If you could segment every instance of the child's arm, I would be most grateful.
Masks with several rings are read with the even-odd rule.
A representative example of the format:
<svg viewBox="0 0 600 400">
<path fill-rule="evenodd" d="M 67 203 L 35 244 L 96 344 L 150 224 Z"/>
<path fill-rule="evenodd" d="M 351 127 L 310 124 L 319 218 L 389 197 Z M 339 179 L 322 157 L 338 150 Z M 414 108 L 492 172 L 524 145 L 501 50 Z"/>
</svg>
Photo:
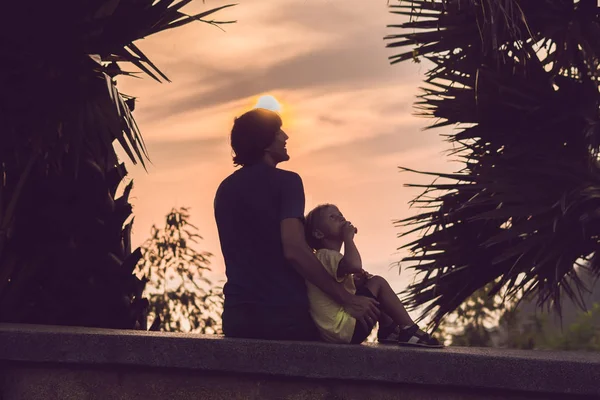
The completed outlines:
<svg viewBox="0 0 600 400">
<path fill-rule="evenodd" d="M 344 255 L 339 264 L 337 272 L 338 276 L 343 276 L 348 274 L 357 273 L 362 271 L 362 261 L 358 250 L 354 242 L 355 228 L 350 222 L 346 222 L 343 228 L 344 248 Z"/>
<path fill-rule="evenodd" d="M 380 311 L 378 307 L 379 303 L 374 299 L 366 297 L 352 295 L 329 274 L 307 244 L 305 238 L 304 227 L 301 221 L 296 218 L 288 218 L 281 221 L 283 247 L 285 256 L 302 277 L 316 286 L 331 297 L 337 302 L 342 305 L 347 312 L 366 328 L 368 327 L 368 321 L 375 320 L 379 317 Z"/>
</svg>

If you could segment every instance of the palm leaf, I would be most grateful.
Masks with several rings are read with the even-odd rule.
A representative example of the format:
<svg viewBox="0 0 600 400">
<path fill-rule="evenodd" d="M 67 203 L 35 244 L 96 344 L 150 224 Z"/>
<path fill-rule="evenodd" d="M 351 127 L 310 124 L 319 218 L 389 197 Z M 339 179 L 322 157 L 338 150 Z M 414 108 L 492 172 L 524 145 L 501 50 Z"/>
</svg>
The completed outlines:
<svg viewBox="0 0 600 400">
<path fill-rule="evenodd" d="M 434 64 L 427 73 L 426 86 L 416 105 L 420 115 L 439 119 L 431 128 L 460 123 L 472 125 L 448 136 L 448 140 L 460 145 L 451 153 L 464 161 L 464 167 L 456 174 L 429 173 L 444 181 L 409 187 L 424 187 L 425 192 L 412 203 L 425 212 L 395 223 L 408 234 L 422 229 L 424 234 L 406 245 L 413 253 L 402 260 L 421 278 L 402 293 L 410 309 L 422 309 L 421 320 L 430 314 L 433 328 L 476 291 L 485 287 L 491 296 L 503 289 L 509 295 L 537 296 L 540 306 L 551 305 L 560 313 L 561 294 L 573 299 L 584 283 L 573 278 L 574 264 L 589 258 L 589 267 L 598 277 L 600 270 L 596 255 L 600 244 L 597 223 L 598 191 L 600 183 L 598 112 L 599 96 L 600 19 L 597 4 L 587 1 L 576 3 L 549 0 L 539 1 L 514 0 L 456 1 L 437 0 L 433 1 L 408 1 L 392 7 L 391 11 L 411 18 L 406 22 L 391 27 L 408 31 L 387 36 L 388 47 L 406 50 L 389 58 L 392 63 L 425 57 Z"/>
<path fill-rule="evenodd" d="M 0 321 L 132 328 L 146 323 L 141 315 L 148 302 L 141 297 L 144 282 L 132 275 L 132 269 L 141 255 L 130 247 L 131 208 L 128 199 L 131 183 L 120 198 L 115 199 L 117 188 L 127 174 L 113 147 L 118 143 L 132 163 L 144 164 L 148 157 L 142 136 L 132 114 L 133 98 L 119 93 L 114 77 L 134 74 L 121 69 L 120 63 L 131 63 L 147 75 L 159 81 L 168 79 L 134 42 L 158 32 L 198 20 L 218 26 L 219 22 L 203 19 L 229 6 L 219 7 L 191 17 L 180 12 L 191 0 L 68 0 L 60 2 L 10 2 L 2 6 L 5 16 L 27 15 L 27 18 L 6 18 L 0 29 L 0 60 L 5 67 L 0 78 L 0 127 L 2 135 L 0 152 Z"/>
</svg>

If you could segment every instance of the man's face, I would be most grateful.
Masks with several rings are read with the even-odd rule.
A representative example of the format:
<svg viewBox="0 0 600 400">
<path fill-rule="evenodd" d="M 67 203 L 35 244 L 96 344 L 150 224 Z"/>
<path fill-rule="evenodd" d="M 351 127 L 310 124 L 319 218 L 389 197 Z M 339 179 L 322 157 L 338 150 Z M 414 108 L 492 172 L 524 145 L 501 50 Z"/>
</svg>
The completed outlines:
<svg viewBox="0 0 600 400">
<path fill-rule="evenodd" d="M 289 160 L 290 158 L 287 151 L 286 144 L 289 137 L 284 131 L 280 129 L 277 133 L 273 142 L 270 146 L 265 149 L 265 152 L 267 152 L 276 164 L 282 162 Z"/>
</svg>

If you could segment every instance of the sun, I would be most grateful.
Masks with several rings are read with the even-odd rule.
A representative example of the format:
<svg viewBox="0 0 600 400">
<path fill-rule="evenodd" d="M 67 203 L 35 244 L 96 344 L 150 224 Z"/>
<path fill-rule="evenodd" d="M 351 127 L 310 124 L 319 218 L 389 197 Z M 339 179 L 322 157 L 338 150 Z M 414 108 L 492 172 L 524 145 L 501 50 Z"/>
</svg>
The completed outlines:
<svg viewBox="0 0 600 400">
<path fill-rule="evenodd" d="M 281 117 L 285 126 L 288 128 L 292 128 L 295 126 L 295 122 L 296 118 L 294 118 L 295 113 L 293 105 L 279 99 L 273 94 L 264 93 L 260 95 L 259 94 L 258 98 L 254 97 L 248 100 L 253 102 L 252 108 L 262 108 L 270 110 L 278 113 Z M 283 97 L 287 97 L 286 96 L 282 94 Z"/>
<path fill-rule="evenodd" d="M 270 95 L 263 95 L 258 98 L 257 102 L 253 108 L 261 108 L 266 109 L 280 113 L 282 110 L 282 106 L 274 96 Z"/>
</svg>

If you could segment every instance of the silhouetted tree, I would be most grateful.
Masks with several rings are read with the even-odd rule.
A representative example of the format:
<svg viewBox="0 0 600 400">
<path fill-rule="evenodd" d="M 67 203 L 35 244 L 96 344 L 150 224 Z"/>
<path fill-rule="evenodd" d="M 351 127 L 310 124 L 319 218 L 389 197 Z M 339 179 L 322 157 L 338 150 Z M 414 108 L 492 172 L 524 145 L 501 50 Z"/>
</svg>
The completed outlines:
<svg viewBox="0 0 600 400">
<path fill-rule="evenodd" d="M 390 48 L 411 47 L 408 51 L 391 57 L 392 63 L 425 58 L 432 62 L 418 106 L 421 115 L 437 119 L 430 128 L 461 124 L 447 139 L 455 146 L 452 152 L 463 164 L 463 168 L 454 174 L 430 173 L 437 178 L 413 204 L 423 208 L 422 213 L 396 223 L 410 232 L 423 231 L 423 237 L 405 245 L 413 253 L 404 259 L 420 278 L 402 294 L 410 309 L 422 308 L 422 318 L 430 314 L 432 327 L 436 326 L 475 292 L 483 288 L 490 297 L 499 293 L 511 300 L 521 291 L 525 297 L 534 296 L 540 305 L 559 311 L 561 295 L 578 300 L 582 284 L 575 272 L 574 265 L 590 269 L 597 277 L 600 273 L 599 239 L 600 235 L 600 166 L 597 158 L 600 145 L 599 87 L 600 65 L 600 15 L 597 0 L 408 0 L 392 6 L 392 13 L 408 16 L 409 20 L 393 27 L 402 29 L 401 33 L 388 36 Z"/>
<path fill-rule="evenodd" d="M 126 173 L 124 164 L 119 162 L 113 145 L 116 141 L 133 163 L 143 162 L 146 155 L 142 139 L 132 115 L 135 98 L 118 93 L 115 79 L 116 75 L 130 75 L 119 68 L 126 62 L 134 65 L 158 81 L 167 79 L 134 43 L 139 39 L 195 21 L 219 23 L 203 19 L 224 7 L 189 16 L 180 11 L 190 0 L 69 0 L 65 1 L 9 1 L 2 4 L 3 21 L 0 25 L 0 202 L 0 322 L 11 322 L 72 325 L 118 328 L 144 327 L 147 301 L 142 298 L 143 283 L 133 275 L 133 270 L 141 256 L 139 249 L 132 252 L 130 247 L 131 207 L 128 201 L 131 183 L 125 187 L 122 195 L 116 198 L 117 189 Z"/>
<path fill-rule="evenodd" d="M 170 211 L 166 218 L 163 229 L 152 225 L 151 236 L 142 246 L 143 257 L 136 269 L 136 273 L 146 284 L 145 296 L 150 300 L 150 317 L 160 317 L 162 330 L 221 334 L 221 316 L 223 300 L 221 288 L 213 285 L 211 281 L 204 276 L 204 272 L 209 271 L 211 253 L 199 252 L 192 247 L 201 238 L 196 227 L 189 222 L 189 210 L 184 207 Z"/>
</svg>

